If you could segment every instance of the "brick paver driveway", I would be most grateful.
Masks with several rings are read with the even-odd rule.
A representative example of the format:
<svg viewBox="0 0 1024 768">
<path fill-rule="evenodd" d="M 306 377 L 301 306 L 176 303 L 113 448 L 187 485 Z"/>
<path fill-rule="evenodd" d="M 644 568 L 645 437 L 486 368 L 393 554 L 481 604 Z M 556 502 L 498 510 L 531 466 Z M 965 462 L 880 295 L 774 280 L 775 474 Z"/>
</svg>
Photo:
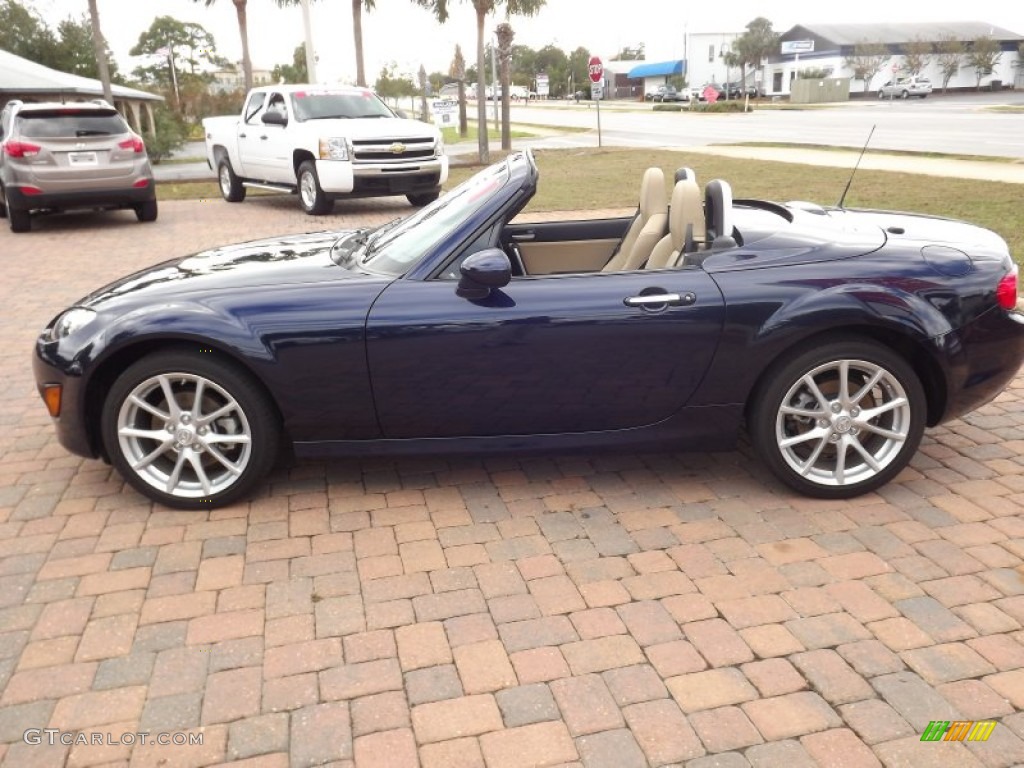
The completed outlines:
<svg viewBox="0 0 1024 768">
<path fill-rule="evenodd" d="M 129 213 L 52 218 L 26 236 L 0 231 L 2 317 L 0 473 L 0 749 L 4 766 L 206 766 L 234 761 L 249 768 L 320 765 L 399 766 L 661 766 L 1007 766 L 1024 763 L 1024 461 L 1023 383 L 968 419 L 930 432 L 913 466 L 883 491 L 847 503 L 795 498 L 742 453 L 351 462 L 301 465 L 273 476 L 258 499 L 213 513 L 154 509 L 100 463 L 70 456 L 57 444 L 30 377 L 29 356 L 35 334 L 57 310 L 110 278 L 170 256 L 245 237 L 383 220 L 409 212 L 402 202 L 341 204 L 334 218 L 310 220 L 286 197 L 230 206 L 220 201 L 164 203 L 157 224 L 140 226 Z M 999 723 L 986 743 L 923 743 L 918 738 L 930 720 L 991 720 Z M 139 744 L 142 733 L 202 733 L 202 746 Z M 64 745 L 24 731 L 47 727 L 105 743 Z"/>
</svg>

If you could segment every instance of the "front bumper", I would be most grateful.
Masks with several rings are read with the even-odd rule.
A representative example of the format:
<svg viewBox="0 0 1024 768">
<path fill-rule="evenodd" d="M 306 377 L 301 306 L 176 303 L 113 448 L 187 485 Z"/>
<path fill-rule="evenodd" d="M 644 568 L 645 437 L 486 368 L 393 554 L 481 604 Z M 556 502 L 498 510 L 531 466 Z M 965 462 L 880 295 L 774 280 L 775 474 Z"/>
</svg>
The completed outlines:
<svg viewBox="0 0 1024 768">
<path fill-rule="evenodd" d="M 377 164 L 373 163 L 354 163 L 345 161 L 317 160 L 316 167 L 321 187 L 328 195 L 341 195 L 364 196 L 405 194 L 432 191 L 448 181 L 449 161 L 447 156 L 438 157 L 404 163 Z"/>
<path fill-rule="evenodd" d="M 142 188 L 131 187 L 71 192 L 48 193 L 27 195 L 17 186 L 8 187 L 5 191 L 9 205 L 21 210 L 37 210 L 48 209 L 55 210 L 117 208 L 127 208 L 156 199 L 155 183 L 151 180 L 147 186 Z"/>
<path fill-rule="evenodd" d="M 90 434 L 90 415 L 94 416 L 92 423 L 99 424 L 98 414 L 89 414 L 86 405 L 86 388 L 84 380 L 77 370 L 77 364 L 63 359 L 59 352 L 59 343 L 48 341 L 41 337 L 37 341 L 33 356 L 33 372 L 40 398 L 45 385 L 58 384 L 62 389 L 62 404 L 59 416 L 52 419 L 60 444 L 70 452 L 88 458 L 98 458 L 100 440 L 98 434 Z"/>
</svg>

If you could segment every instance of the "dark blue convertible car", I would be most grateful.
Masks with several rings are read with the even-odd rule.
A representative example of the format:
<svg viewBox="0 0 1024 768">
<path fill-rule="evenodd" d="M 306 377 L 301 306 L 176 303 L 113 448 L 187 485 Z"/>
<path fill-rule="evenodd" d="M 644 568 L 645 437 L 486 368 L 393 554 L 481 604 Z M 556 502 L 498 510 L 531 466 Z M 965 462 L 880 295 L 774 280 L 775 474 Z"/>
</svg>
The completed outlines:
<svg viewBox="0 0 1024 768">
<path fill-rule="evenodd" d="M 1024 355 L 1024 323 L 1017 311 L 1017 270 L 1001 237 L 965 223 L 911 214 L 732 199 L 729 185 L 717 179 L 700 188 L 691 171 L 682 168 L 669 196 L 660 169 L 646 171 L 635 218 L 528 223 L 514 221 L 539 183 L 534 157 L 526 151 L 482 171 L 423 210 L 375 229 L 285 237 L 229 246 L 164 263 L 102 288 L 54 318 L 37 341 L 35 377 L 63 445 L 76 454 L 107 459 L 142 493 L 171 507 L 194 508 L 222 505 L 252 491 L 283 453 L 317 458 L 390 454 L 651 448 L 717 450 L 729 447 L 744 424 L 761 459 L 782 482 L 813 497 L 845 498 L 877 488 L 901 471 L 918 447 L 923 430 L 976 408 L 996 396 L 1016 373 Z"/>
</svg>

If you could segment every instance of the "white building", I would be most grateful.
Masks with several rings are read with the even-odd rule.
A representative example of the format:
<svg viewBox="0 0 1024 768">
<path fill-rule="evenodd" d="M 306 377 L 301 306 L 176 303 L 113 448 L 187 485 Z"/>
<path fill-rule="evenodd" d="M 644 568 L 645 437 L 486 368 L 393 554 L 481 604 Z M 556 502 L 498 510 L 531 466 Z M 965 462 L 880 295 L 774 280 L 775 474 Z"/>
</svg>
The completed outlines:
<svg viewBox="0 0 1024 768">
<path fill-rule="evenodd" d="M 1024 87 L 1024 67 L 1019 66 L 1017 49 L 1024 36 L 984 22 L 971 22 L 952 22 L 833 24 L 829 23 L 797 25 L 781 35 L 781 42 L 802 42 L 803 53 L 772 56 L 764 66 L 765 91 L 769 94 L 789 94 L 791 82 L 800 70 L 811 68 L 824 71 L 828 76 L 851 78 L 851 94 L 876 92 L 880 86 L 904 70 L 904 46 L 915 40 L 934 42 L 952 36 L 966 45 L 986 35 L 1000 44 L 1002 55 L 991 72 L 983 73 L 981 86 L 989 86 L 996 82 L 1009 86 Z M 867 83 L 853 79 L 855 73 L 846 63 L 859 43 L 883 43 L 891 54 L 880 71 Z M 978 82 L 976 70 L 964 63 L 947 85 L 952 89 L 975 88 Z M 936 90 L 942 89 L 943 76 L 933 55 L 921 74 L 931 80 Z"/>
</svg>

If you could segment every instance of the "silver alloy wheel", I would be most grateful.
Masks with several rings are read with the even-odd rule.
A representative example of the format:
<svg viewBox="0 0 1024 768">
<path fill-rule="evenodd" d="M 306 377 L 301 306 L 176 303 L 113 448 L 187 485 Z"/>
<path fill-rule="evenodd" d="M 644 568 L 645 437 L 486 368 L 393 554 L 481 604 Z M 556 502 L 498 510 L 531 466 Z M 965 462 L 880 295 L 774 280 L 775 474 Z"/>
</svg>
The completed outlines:
<svg viewBox="0 0 1024 768">
<path fill-rule="evenodd" d="M 249 420 L 238 402 L 227 390 L 208 378 L 191 373 L 164 373 L 147 378 L 132 389 L 122 402 L 117 416 L 117 433 L 120 450 L 132 471 L 148 485 L 171 496 L 190 499 L 210 497 L 231 487 L 244 472 L 252 455 L 252 436 Z"/>
<path fill-rule="evenodd" d="M 220 187 L 223 197 L 229 197 L 232 193 L 233 186 L 231 176 L 231 170 L 226 163 L 221 163 L 218 174 Z"/>
<path fill-rule="evenodd" d="M 825 363 L 809 371 L 793 384 L 783 397 L 775 422 L 776 443 L 784 460 L 798 475 L 817 485 L 837 487 L 864 482 L 879 474 L 898 457 L 911 432 L 911 403 L 906 391 L 894 374 L 874 363 L 861 360 L 845 359 Z"/>
<path fill-rule="evenodd" d="M 317 180 L 311 172 L 303 172 L 300 177 L 299 190 L 303 206 L 307 210 L 313 209 L 317 201 Z"/>
</svg>

